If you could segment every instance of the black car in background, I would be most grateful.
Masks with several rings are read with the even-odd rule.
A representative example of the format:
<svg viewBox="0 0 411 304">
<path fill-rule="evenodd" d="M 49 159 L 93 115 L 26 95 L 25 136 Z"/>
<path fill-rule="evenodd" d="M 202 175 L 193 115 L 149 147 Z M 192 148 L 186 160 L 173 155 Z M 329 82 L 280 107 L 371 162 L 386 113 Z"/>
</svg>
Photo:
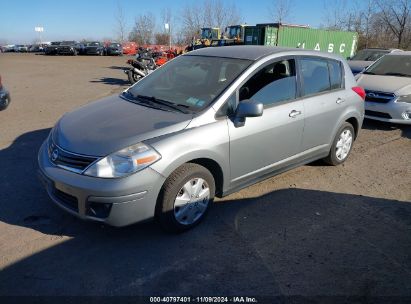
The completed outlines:
<svg viewBox="0 0 411 304">
<path fill-rule="evenodd" d="M 61 43 L 60 41 L 53 41 L 55 42 L 51 42 L 50 45 L 46 46 L 44 51 L 45 53 L 45 55 L 56 55 L 58 51 L 58 48 Z"/>
<path fill-rule="evenodd" d="M 60 55 L 71 55 L 75 56 L 79 54 L 81 52 L 81 48 L 80 44 L 76 41 L 62 41 L 58 47 L 57 48 L 57 54 Z"/>
<path fill-rule="evenodd" d="M 121 44 L 120 43 L 116 43 L 114 42 L 109 44 L 106 49 L 106 55 L 113 55 L 122 56 L 123 54 L 123 49 Z"/>
<path fill-rule="evenodd" d="M 100 55 L 100 56 L 104 55 L 105 51 L 105 49 L 103 43 L 97 41 L 93 41 L 91 42 L 86 42 L 84 46 L 83 53 L 83 54 L 88 55 Z"/>
</svg>

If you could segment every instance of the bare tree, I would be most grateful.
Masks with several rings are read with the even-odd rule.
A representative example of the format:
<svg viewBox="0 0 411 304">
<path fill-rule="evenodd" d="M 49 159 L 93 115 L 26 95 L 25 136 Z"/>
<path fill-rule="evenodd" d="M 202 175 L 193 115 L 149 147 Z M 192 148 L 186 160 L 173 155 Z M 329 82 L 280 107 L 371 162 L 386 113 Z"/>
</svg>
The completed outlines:
<svg viewBox="0 0 411 304">
<path fill-rule="evenodd" d="M 201 3 L 191 4 L 184 7 L 181 15 L 182 31 L 186 43 L 190 42 L 191 38 L 200 36 L 200 29 L 204 27 L 216 27 L 223 29 L 229 25 L 239 24 L 241 20 L 241 14 L 235 3 L 228 3 L 221 0 L 205 0 Z"/>
<path fill-rule="evenodd" d="M 135 41 L 138 45 L 150 44 L 152 41 L 155 29 L 155 18 L 153 14 L 151 13 L 146 13 L 148 14 L 141 15 L 136 18 L 134 26 L 131 32 L 130 33 L 129 38 L 131 41 Z"/>
<path fill-rule="evenodd" d="M 282 23 L 286 20 L 290 19 L 291 17 L 291 12 L 293 5 L 293 1 L 291 0 L 274 0 L 271 5 L 268 9 L 269 16 L 268 17 L 275 22 Z"/>
<path fill-rule="evenodd" d="M 123 9 L 119 2 L 117 2 L 117 10 L 115 15 L 116 25 L 117 25 L 116 32 L 117 37 L 118 41 L 122 43 L 123 42 L 125 41 L 127 37 L 127 32 L 126 34 L 127 28 L 126 20 Z"/>
<path fill-rule="evenodd" d="M 372 18 L 373 18 L 375 10 L 375 0 L 369 0 L 367 1 L 367 5 L 365 8 L 361 13 L 361 19 L 363 20 L 364 28 L 364 35 L 365 45 L 364 43 L 365 48 L 368 48 L 370 39 L 370 34 Z"/>
<path fill-rule="evenodd" d="M 325 15 L 326 23 L 326 28 L 333 30 L 344 30 L 347 25 L 347 20 L 349 15 L 347 11 L 347 0 L 330 0 L 324 2 Z"/>
<path fill-rule="evenodd" d="M 187 44 L 193 37 L 199 36 L 201 27 L 204 27 L 204 19 L 202 15 L 200 6 L 197 4 L 192 4 L 184 7 L 181 15 L 182 21 L 182 31 L 184 36 Z"/>
<path fill-rule="evenodd" d="M 381 18 L 388 26 L 397 39 L 397 47 L 402 47 L 404 35 L 408 34 L 407 31 L 409 30 L 411 15 L 410 16 L 411 4 L 411 0 L 393 0 L 389 2 L 384 2 L 380 0 L 377 0 L 377 4 L 381 10 Z"/>
</svg>

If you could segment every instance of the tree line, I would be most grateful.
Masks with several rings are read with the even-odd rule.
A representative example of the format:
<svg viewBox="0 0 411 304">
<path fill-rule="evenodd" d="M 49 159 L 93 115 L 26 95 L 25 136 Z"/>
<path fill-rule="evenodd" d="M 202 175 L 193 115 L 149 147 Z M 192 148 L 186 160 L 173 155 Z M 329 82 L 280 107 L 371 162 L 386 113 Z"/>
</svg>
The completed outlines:
<svg viewBox="0 0 411 304">
<path fill-rule="evenodd" d="M 411 49 L 411 0 L 324 0 L 323 21 L 319 27 L 331 30 L 356 31 L 359 35 L 359 49 L 374 47 Z M 168 45 L 171 33 L 173 44 L 182 45 L 189 44 L 194 37 L 199 38 L 201 27 L 218 27 L 223 30 L 226 26 L 244 23 L 243 17 L 241 12 L 234 2 L 230 3 L 220 0 L 204 0 L 185 5 L 179 12 L 173 12 L 171 8 L 162 8 L 160 21 L 158 24 L 154 15 L 150 13 L 141 14 L 136 17 L 128 33 L 123 10 L 119 4 L 116 15 L 117 37 L 120 41 L 130 40 L 139 44 L 155 44 Z M 293 13 L 299 9 L 293 0 L 273 0 L 265 10 L 266 14 L 261 22 L 265 22 L 267 18 L 270 22 L 299 23 L 295 18 Z M 163 27 L 166 23 L 170 25 L 170 32 Z"/>
<path fill-rule="evenodd" d="M 341 30 L 356 31 L 359 35 L 359 48 L 381 47 L 386 48 L 392 48 L 411 49 L 411 0 L 367 0 L 353 1 L 349 6 L 346 0 L 333 0 L 325 2 L 325 16 L 326 21 L 325 28 L 333 30 Z"/>
</svg>

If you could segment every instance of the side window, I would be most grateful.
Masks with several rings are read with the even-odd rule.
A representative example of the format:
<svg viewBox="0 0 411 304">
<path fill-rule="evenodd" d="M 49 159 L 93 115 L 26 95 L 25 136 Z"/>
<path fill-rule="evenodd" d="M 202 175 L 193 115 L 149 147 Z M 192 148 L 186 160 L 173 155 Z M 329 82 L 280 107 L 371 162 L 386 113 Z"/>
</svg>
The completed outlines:
<svg viewBox="0 0 411 304">
<path fill-rule="evenodd" d="M 236 93 L 233 93 L 219 110 L 216 115 L 219 117 L 224 116 L 230 116 L 234 114 L 236 107 Z"/>
<path fill-rule="evenodd" d="M 338 61 L 330 60 L 328 64 L 329 70 L 330 75 L 331 89 L 338 89 L 343 87 L 342 84 L 342 74 L 341 63 Z"/>
<path fill-rule="evenodd" d="M 295 99 L 296 97 L 296 85 L 295 60 L 283 60 L 267 65 L 259 71 L 242 86 L 239 91 L 239 100 L 252 99 L 265 105 L 269 105 L 277 102 Z"/>
<path fill-rule="evenodd" d="M 330 80 L 328 66 L 328 60 L 305 58 L 300 60 L 301 65 L 301 74 L 303 81 L 303 85 L 302 92 L 304 96 L 320 93 L 331 89 Z"/>
</svg>

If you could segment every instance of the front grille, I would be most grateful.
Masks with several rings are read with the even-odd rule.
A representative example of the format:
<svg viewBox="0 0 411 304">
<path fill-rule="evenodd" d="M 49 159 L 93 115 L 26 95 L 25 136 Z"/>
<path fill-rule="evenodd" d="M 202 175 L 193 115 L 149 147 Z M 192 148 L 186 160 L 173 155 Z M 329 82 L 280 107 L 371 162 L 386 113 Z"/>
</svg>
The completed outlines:
<svg viewBox="0 0 411 304">
<path fill-rule="evenodd" d="M 49 139 L 48 150 L 48 154 L 50 159 L 52 163 L 56 165 L 64 168 L 70 170 L 80 173 L 86 169 L 92 163 L 97 160 L 97 157 L 81 155 L 66 151 L 61 148 L 53 143 L 51 139 Z"/>
<path fill-rule="evenodd" d="M 53 188 L 52 193 L 55 198 L 63 205 L 68 208 L 76 212 L 78 212 L 78 202 L 77 198 L 71 195 L 61 191 L 56 188 Z"/>
<path fill-rule="evenodd" d="M 374 91 L 370 91 L 366 90 L 366 96 L 365 101 L 379 103 L 387 103 L 394 99 L 395 98 L 395 94 L 391 93 L 380 92 Z"/>
<path fill-rule="evenodd" d="M 373 116 L 375 117 L 391 119 L 392 118 L 390 114 L 382 112 L 373 111 L 367 110 L 365 110 L 365 115 L 369 116 Z"/>
</svg>

